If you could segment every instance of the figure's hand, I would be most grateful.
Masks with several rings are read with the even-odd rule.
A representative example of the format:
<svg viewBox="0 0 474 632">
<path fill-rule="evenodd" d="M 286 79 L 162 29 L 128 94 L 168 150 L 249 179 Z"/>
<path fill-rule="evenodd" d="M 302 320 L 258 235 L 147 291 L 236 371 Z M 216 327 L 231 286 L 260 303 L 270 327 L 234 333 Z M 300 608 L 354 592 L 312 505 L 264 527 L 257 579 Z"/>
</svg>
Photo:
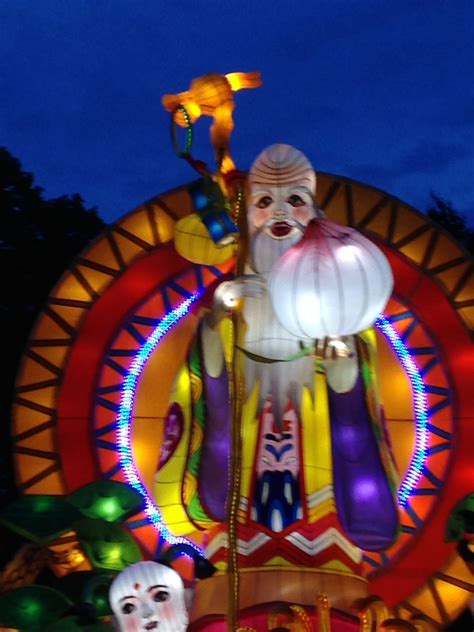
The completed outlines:
<svg viewBox="0 0 474 632">
<path fill-rule="evenodd" d="M 247 297 L 262 298 L 266 291 L 266 282 L 264 278 L 258 275 L 244 275 L 233 280 L 225 282 L 219 285 L 214 295 L 214 303 L 216 307 L 221 308 L 228 311 L 235 306 L 239 299 Z"/>
<path fill-rule="evenodd" d="M 355 355 L 355 345 L 353 336 L 335 336 L 331 337 L 316 340 L 316 355 L 323 358 L 325 360 L 352 359 Z"/>
<path fill-rule="evenodd" d="M 217 288 L 214 294 L 214 300 L 212 310 L 207 316 L 207 322 L 213 329 L 220 321 L 221 319 L 235 307 L 240 299 L 247 297 L 258 298 L 262 298 L 267 290 L 265 279 L 258 275 L 244 275 L 233 280 L 221 283 Z"/>
<path fill-rule="evenodd" d="M 329 337 L 317 341 L 316 346 L 316 354 L 323 358 L 323 363 L 328 384 L 336 393 L 344 393 L 350 391 L 355 385 L 359 372 L 359 368 L 354 336 L 343 336 L 341 337 Z"/>
</svg>

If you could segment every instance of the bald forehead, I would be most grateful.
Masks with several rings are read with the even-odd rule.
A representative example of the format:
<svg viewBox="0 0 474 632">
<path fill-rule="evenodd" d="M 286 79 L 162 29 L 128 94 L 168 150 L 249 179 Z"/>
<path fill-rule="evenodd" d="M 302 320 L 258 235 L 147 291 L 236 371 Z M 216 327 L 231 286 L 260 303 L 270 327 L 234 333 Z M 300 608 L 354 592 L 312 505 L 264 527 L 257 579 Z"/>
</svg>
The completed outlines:
<svg viewBox="0 0 474 632">
<path fill-rule="evenodd" d="M 152 585 L 158 584 L 179 590 L 184 590 L 182 581 L 179 575 L 173 570 L 163 565 L 153 562 L 140 562 L 130 566 L 119 574 L 112 583 L 110 590 L 110 595 L 111 599 L 117 599 L 122 595 L 123 591 L 128 591 L 132 586 L 135 590 L 146 589 Z"/>
<path fill-rule="evenodd" d="M 263 151 L 257 158 L 251 168 L 249 175 L 248 181 L 251 188 L 270 186 L 300 185 L 306 187 L 314 196 L 316 189 L 316 175 L 311 165 L 303 153 L 291 146 L 283 144 L 277 144 L 271 146 Z"/>
</svg>

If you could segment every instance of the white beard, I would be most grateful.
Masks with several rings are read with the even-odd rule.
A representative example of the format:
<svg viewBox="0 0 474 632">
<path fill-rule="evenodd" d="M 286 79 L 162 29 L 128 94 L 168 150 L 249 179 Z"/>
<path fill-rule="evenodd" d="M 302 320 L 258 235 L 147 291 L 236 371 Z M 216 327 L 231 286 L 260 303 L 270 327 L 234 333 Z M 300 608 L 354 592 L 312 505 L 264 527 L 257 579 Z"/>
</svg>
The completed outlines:
<svg viewBox="0 0 474 632">
<path fill-rule="evenodd" d="M 280 420 L 287 401 L 291 399 L 299 415 L 301 402 L 302 388 L 305 384 L 313 392 L 314 368 L 314 359 L 308 356 L 289 362 L 264 363 L 255 361 L 247 357 L 245 363 L 247 395 L 257 379 L 260 384 L 260 407 L 268 395 L 272 395 L 275 417 Z M 250 352 L 267 358 L 284 360 L 301 351 L 300 339 L 289 332 L 280 324 L 274 312 L 268 292 L 262 298 L 246 298 L 243 312 L 247 327 L 244 348 Z M 267 280 L 270 269 L 277 259 L 303 237 L 299 232 L 285 239 L 275 239 L 262 231 L 250 239 L 250 261 L 246 271 L 259 274 Z M 302 340 L 304 345 L 310 345 L 314 341 Z"/>
<path fill-rule="evenodd" d="M 267 278 L 271 268 L 277 259 L 278 259 L 290 248 L 298 242 L 302 238 L 302 234 L 298 230 L 284 239 L 277 239 L 270 236 L 263 230 L 262 230 L 250 237 L 250 264 L 255 272 Z"/>
</svg>

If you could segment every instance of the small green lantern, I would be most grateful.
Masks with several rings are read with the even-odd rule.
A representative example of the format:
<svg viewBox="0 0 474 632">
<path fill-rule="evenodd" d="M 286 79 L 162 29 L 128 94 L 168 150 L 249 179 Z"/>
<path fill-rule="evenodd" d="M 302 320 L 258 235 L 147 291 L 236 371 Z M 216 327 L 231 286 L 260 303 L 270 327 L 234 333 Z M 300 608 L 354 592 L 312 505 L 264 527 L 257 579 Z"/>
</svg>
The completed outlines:
<svg viewBox="0 0 474 632">
<path fill-rule="evenodd" d="M 119 571 L 130 565 L 143 559 L 142 553 L 137 543 L 127 531 L 117 525 L 101 520 L 96 520 L 85 518 L 74 526 L 81 545 L 85 551 L 94 569 L 105 571 Z"/>
<path fill-rule="evenodd" d="M 102 480 L 93 482 L 80 488 L 76 491 L 68 496 L 68 501 L 80 511 L 86 518 L 99 519 L 113 523 L 122 522 L 142 509 L 144 502 L 142 496 L 135 490 L 128 485 L 117 481 L 108 481 Z"/>
</svg>

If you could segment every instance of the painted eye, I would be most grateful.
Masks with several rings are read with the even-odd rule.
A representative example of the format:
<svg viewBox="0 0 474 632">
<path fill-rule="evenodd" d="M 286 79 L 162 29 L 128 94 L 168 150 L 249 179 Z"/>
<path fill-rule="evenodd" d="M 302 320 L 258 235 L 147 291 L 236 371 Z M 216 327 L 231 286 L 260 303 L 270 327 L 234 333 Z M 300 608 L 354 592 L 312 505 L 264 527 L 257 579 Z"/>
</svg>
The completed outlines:
<svg viewBox="0 0 474 632">
<path fill-rule="evenodd" d="M 305 204 L 304 200 L 298 195 L 296 194 L 292 194 L 287 200 L 287 201 L 291 206 L 295 207 L 304 206 Z"/>
<path fill-rule="evenodd" d="M 256 204 L 257 207 L 261 209 L 266 208 L 271 204 L 273 200 L 270 196 L 264 196 L 258 200 Z"/>
<path fill-rule="evenodd" d="M 168 600 L 169 599 L 169 595 L 168 591 L 160 590 L 153 594 L 153 600 L 156 602 L 163 602 Z"/>
<path fill-rule="evenodd" d="M 131 614 L 135 609 L 136 611 L 136 607 L 134 604 L 130 603 L 125 603 L 122 607 L 122 613 L 125 614 Z"/>
</svg>

